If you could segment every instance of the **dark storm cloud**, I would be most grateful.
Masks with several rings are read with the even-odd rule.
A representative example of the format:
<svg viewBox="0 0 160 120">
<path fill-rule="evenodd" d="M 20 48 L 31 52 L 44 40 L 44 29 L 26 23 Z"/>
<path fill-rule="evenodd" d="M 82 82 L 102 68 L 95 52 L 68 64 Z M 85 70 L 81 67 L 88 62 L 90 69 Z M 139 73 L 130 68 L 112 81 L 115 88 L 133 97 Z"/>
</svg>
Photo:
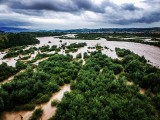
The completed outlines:
<svg viewBox="0 0 160 120">
<path fill-rule="evenodd" d="M 72 0 L 73 3 L 77 6 L 79 10 L 87 10 L 95 12 L 104 13 L 105 12 L 103 7 L 97 5 L 92 2 L 90 1 L 92 0 Z"/>
<path fill-rule="evenodd" d="M 26 4 L 26 2 L 20 1 L 15 1 L 14 0 L 7 2 L 7 1 L 5 2 L 10 8 L 15 9 L 22 9 L 29 10 L 27 9 L 34 10 L 51 10 L 59 12 L 79 12 L 87 10 L 89 11 L 98 12 L 104 12 L 104 8 L 101 8 L 101 6 L 98 6 L 95 4 L 90 0 L 68 0 L 67 2 L 63 1 L 55 0 L 54 1 L 48 0 L 42 0 L 30 2 L 29 4 Z"/>
<path fill-rule="evenodd" d="M 17 9 L 13 9 L 14 12 L 21 14 L 23 14 L 31 16 L 33 15 L 34 16 L 42 16 L 43 14 L 43 12 L 38 10 L 32 10 L 20 9 L 22 10 Z"/>
<path fill-rule="evenodd" d="M 148 15 L 146 15 L 140 18 L 135 19 L 131 19 L 127 20 L 128 19 L 122 19 L 111 21 L 110 22 L 114 24 L 126 25 L 134 23 L 145 23 L 149 24 L 155 22 L 159 22 L 160 20 L 160 13 L 158 12 L 154 12 L 156 13 L 151 13 Z"/>
<path fill-rule="evenodd" d="M 28 2 L 21 0 L 5 0 L 4 3 L 5 4 L 9 7 L 13 9 L 14 10 L 19 11 L 23 10 L 22 13 L 25 9 L 26 11 L 29 10 L 50 10 L 60 12 L 69 12 L 73 13 L 75 12 L 90 11 L 100 13 L 104 13 L 105 15 L 105 9 L 106 7 L 110 7 L 116 10 L 120 9 L 120 8 L 124 10 L 128 10 L 132 11 L 137 10 L 139 9 L 132 4 L 125 4 L 121 6 L 118 6 L 109 0 L 108 1 L 104 1 L 100 4 L 99 5 L 95 4 L 92 0 L 70 0 L 66 1 L 54 0 L 37 0 L 33 1 L 29 0 L 27 0 L 31 2 Z M 4 0 L 0 0 L 2 1 Z"/>
<path fill-rule="evenodd" d="M 151 13 L 148 15 L 142 17 L 142 18 L 135 20 L 135 22 L 142 23 L 148 23 L 159 22 L 160 20 L 160 12 L 156 11 L 158 12 Z"/>
<path fill-rule="evenodd" d="M 127 10 L 132 11 L 139 10 L 141 9 L 137 7 L 136 8 L 134 4 L 123 4 L 122 7 L 123 10 Z"/>
<path fill-rule="evenodd" d="M 64 12 L 69 12 L 74 11 L 77 9 L 73 6 L 71 6 L 67 4 L 62 3 L 64 2 L 57 1 L 51 2 L 43 1 L 35 2 L 28 4 L 25 3 L 20 1 L 15 1 L 17 2 L 13 2 L 9 3 L 9 6 L 14 9 L 18 9 L 22 10 L 20 9 L 24 10 L 22 9 L 27 10 L 50 10 Z"/>
<path fill-rule="evenodd" d="M 90 20 L 91 19 L 88 20 L 88 17 L 89 16 L 85 17 L 85 12 L 88 11 L 92 12 L 92 13 L 96 14 L 97 18 L 101 18 L 99 22 L 103 22 L 104 21 L 109 24 L 128 25 L 135 23 L 143 23 L 150 24 L 156 22 L 160 22 L 160 6 L 159 8 L 157 7 L 160 2 L 159 0 L 144 0 L 140 3 L 144 3 L 151 7 L 153 9 L 145 9 L 144 6 L 138 6 L 137 8 L 136 4 L 131 3 L 119 4 L 114 3 L 110 0 L 105 0 L 100 3 L 101 4 L 97 4 L 92 0 L 0 0 L 0 5 L 4 5 L 8 7 L 5 8 L 10 10 L 9 11 L 20 14 L 21 15 L 28 16 L 28 18 L 35 16 L 37 17 L 36 19 L 41 16 L 41 20 L 45 16 L 48 11 L 54 13 L 52 14 L 59 12 L 58 14 L 60 13 L 63 19 L 63 13 L 72 14 L 72 15 L 77 17 L 77 15 L 80 19 L 87 21 L 94 21 L 94 18 Z M 5 22 L 9 24 L 6 24 L 2 21 L 0 21 L 0 25 L 15 25 L 19 26 L 24 25 L 28 25 L 24 22 L 23 24 L 23 19 L 19 20 L 11 21 L 9 20 Z M 99 25 L 98 24 L 98 22 L 96 20 L 95 24 Z M 0 10 L 0 14 L 1 16 L 1 12 Z M 129 17 L 126 16 L 129 15 Z M 64 18 L 66 17 L 65 15 Z M 81 18 L 80 17 L 84 16 Z"/>
</svg>

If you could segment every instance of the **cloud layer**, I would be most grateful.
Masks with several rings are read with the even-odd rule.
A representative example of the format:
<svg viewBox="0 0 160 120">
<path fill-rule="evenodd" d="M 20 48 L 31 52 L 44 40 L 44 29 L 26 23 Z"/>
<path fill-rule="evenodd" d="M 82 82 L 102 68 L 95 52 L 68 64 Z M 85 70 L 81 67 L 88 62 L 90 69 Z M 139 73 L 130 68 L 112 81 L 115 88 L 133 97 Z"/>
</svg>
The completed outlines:
<svg viewBox="0 0 160 120">
<path fill-rule="evenodd" d="M 59 29 L 80 28 L 84 28 L 89 27 L 89 28 L 112 27 L 155 27 L 160 26 L 160 0 L 151 0 L 153 1 L 147 0 L 109 0 L 0 0 L 0 26 L 3 27 L 7 26 L 8 27 L 21 27 L 37 29 Z"/>
</svg>

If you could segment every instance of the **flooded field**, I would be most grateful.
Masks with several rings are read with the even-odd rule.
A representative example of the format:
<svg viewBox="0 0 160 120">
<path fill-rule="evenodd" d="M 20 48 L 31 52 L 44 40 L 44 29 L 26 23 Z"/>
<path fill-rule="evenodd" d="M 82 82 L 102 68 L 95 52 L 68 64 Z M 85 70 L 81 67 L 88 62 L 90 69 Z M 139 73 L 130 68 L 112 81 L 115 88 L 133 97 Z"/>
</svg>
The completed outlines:
<svg viewBox="0 0 160 120">
<path fill-rule="evenodd" d="M 128 49 L 141 56 L 143 56 L 152 63 L 149 63 L 157 67 L 160 67 L 160 48 L 154 46 L 137 43 L 130 42 L 114 41 L 107 41 L 106 39 L 94 40 L 83 40 L 65 39 L 61 39 L 54 37 L 39 37 L 37 38 L 40 42 L 40 44 L 35 45 L 31 45 L 27 48 L 32 47 L 37 47 L 37 48 L 41 47 L 45 45 L 47 45 L 51 46 L 56 45 L 59 47 L 61 46 L 61 44 L 65 43 L 68 45 L 72 43 L 79 43 L 86 42 L 87 44 L 88 45 L 84 47 L 79 49 L 78 51 L 74 53 L 69 53 L 75 58 L 77 54 L 87 52 L 91 52 L 96 50 L 94 49 L 90 49 L 87 47 L 94 47 L 98 44 L 104 47 L 106 47 L 109 49 L 104 49 L 103 48 L 102 53 L 107 55 L 110 57 L 114 58 L 118 58 L 115 52 L 115 47 L 123 48 Z M 18 60 L 20 56 L 14 58 L 6 59 L 2 59 L 5 54 L 6 54 L 7 50 L 4 52 L 0 52 L 0 65 L 2 62 L 6 62 L 6 63 L 11 66 L 15 66 L 16 61 Z M 36 50 L 34 54 L 31 54 L 31 58 L 29 60 L 33 59 L 38 53 Z M 65 54 L 63 50 L 62 50 L 58 53 L 61 54 Z M 52 54 L 55 52 L 49 52 L 46 54 Z M 75 36 L 71 34 L 70 36 L 74 37 Z"/>
<path fill-rule="evenodd" d="M 71 53 L 74 57 L 79 53 L 83 53 L 89 51 L 95 51 L 92 49 L 88 49 L 88 47 L 93 47 L 98 44 L 104 47 L 108 47 L 110 49 L 103 49 L 102 52 L 104 54 L 108 55 L 108 56 L 113 58 L 117 58 L 117 56 L 115 52 L 115 47 L 123 48 L 128 49 L 137 54 L 144 57 L 151 62 L 151 64 L 157 67 L 160 67 L 160 48 L 154 46 L 148 45 L 137 43 L 130 42 L 112 41 L 107 41 L 106 39 L 94 40 L 76 40 L 70 39 L 72 40 L 67 39 L 63 39 L 62 42 L 63 43 L 67 43 L 67 45 L 73 43 L 77 43 L 86 42 L 87 44 L 87 46 L 78 50 L 76 53 Z M 51 41 L 50 46 L 55 45 L 59 45 L 60 47 L 60 39 L 52 37 L 40 37 L 42 38 L 38 38 L 41 42 L 39 46 L 46 45 L 48 44 L 48 41 Z"/>
<path fill-rule="evenodd" d="M 63 43 L 67 43 L 65 44 L 68 45 L 72 43 L 80 43 L 84 42 L 87 43 L 87 46 L 81 48 L 76 52 L 72 53 L 71 51 L 69 54 L 73 55 L 74 59 L 75 58 L 77 54 L 81 53 L 84 66 L 85 62 L 83 58 L 83 53 L 85 52 L 89 53 L 96 50 L 94 46 L 99 45 L 103 47 L 102 49 L 102 53 L 105 54 L 110 57 L 113 58 L 123 59 L 124 58 L 120 58 L 116 55 L 115 48 L 117 48 L 115 47 L 128 49 L 141 56 L 143 56 L 149 61 L 151 61 L 149 63 L 157 67 L 160 67 L 160 48 L 154 46 L 137 43 L 129 42 L 108 41 L 106 39 L 94 40 L 83 40 L 65 39 L 61 39 L 53 37 L 40 37 L 36 39 L 39 39 L 40 40 L 40 44 L 35 45 L 31 45 L 27 48 L 34 47 L 38 48 L 48 44 L 50 46 L 56 45 L 60 48 Z M 59 91 L 56 93 L 54 93 L 48 102 L 44 104 L 38 105 L 37 104 L 36 108 L 41 108 L 43 109 L 43 113 L 41 118 L 42 120 L 46 120 L 55 115 L 57 109 L 56 107 L 52 107 L 51 104 L 52 101 L 55 100 L 61 101 L 65 92 L 70 91 L 70 84 L 65 84 L 67 85 L 62 86 L 60 91 Z M 28 120 L 32 114 L 34 112 L 32 111 L 21 111 L 19 112 L 5 112 L 2 114 L 2 118 L 0 118 L 0 119 L 5 120 L 21 120 L 21 115 L 23 118 L 23 120 Z M 15 66 L 16 61 L 22 56 L 20 56 L 8 59 L 2 59 L 5 54 L 6 54 L 8 50 L 7 50 L 3 52 L 0 52 L 0 65 L 2 62 L 6 62 L 6 63 L 11 66 Z M 28 60 L 31 60 L 35 58 L 39 51 L 35 51 Z M 40 59 L 33 63 L 33 64 L 38 65 L 40 61 L 46 60 L 49 58 L 47 57 Z M 4 83 L 8 82 L 14 78 L 14 76 L 11 76 L 2 83 Z M 141 88 L 140 89 L 140 94 L 144 94 L 145 92 L 145 90 Z M 130 86 L 134 84 L 133 82 L 129 81 L 126 84 Z M 43 53 L 49 54 L 53 54 L 56 52 L 52 51 L 50 52 L 45 52 Z M 62 50 L 57 53 L 61 54 L 65 54 L 64 50 Z M 17 75 L 22 72 L 24 72 L 24 70 L 23 70 L 16 74 Z M 70 36 L 74 37 L 73 35 Z M 103 70 L 99 71 L 102 72 Z"/>
<path fill-rule="evenodd" d="M 70 91 L 70 84 L 65 84 L 67 85 L 62 86 L 60 91 L 57 91 L 59 92 L 53 94 L 51 98 L 47 103 L 36 106 L 36 108 L 42 108 L 43 110 L 43 114 L 41 118 L 42 120 L 46 120 L 53 116 L 56 112 L 57 108 L 56 107 L 52 107 L 51 105 L 51 101 L 56 99 L 57 100 L 61 101 L 65 92 Z M 3 113 L 2 117 L 0 119 L 3 120 L 21 120 L 21 115 L 23 118 L 23 120 L 28 120 L 32 114 L 34 112 L 32 111 L 23 111 L 19 112 L 7 112 Z"/>
</svg>

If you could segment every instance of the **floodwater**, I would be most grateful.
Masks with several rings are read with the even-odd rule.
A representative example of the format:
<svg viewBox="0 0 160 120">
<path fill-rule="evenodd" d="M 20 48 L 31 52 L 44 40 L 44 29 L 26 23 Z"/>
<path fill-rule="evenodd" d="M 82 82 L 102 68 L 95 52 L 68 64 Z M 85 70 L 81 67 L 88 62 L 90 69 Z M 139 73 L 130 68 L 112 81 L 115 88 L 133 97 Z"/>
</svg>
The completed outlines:
<svg viewBox="0 0 160 120">
<path fill-rule="evenodd" d="M 118 58 L 116 54 L 115 49 L 116 47 L 128 49 L 141 56 L 143 56 L 148 60 L 152 62 L 151 64 L 157 67 L 160 67 L 160 48 L 154 46 L 137 43 L 129 42 L 109 41 L 105 40 L 107 39 L 93 40 L 84 40 L 62 39 L 62 42 L 60 42 L 61 39 L 53 37 L 40 37 L 36 39 L 39 39 L 40 40 L 40 44 L 28 46 L 31 47 L 35 46 L 36 48 L 46 45 L 52 46 L 53 45 L 57 45 L 59 48 L 63 43 L 67 43 L 67 45 L 71 44 L 72 43 L 77 43 L 86 42 L 87 44 L 88 45 L 84 47 L 79 49 L 78 51 L 74 53 L 69 53 L 75 58 L 77 54 L 81 53 L 83 58 L 83 53 L 86 52 L 91 52 L 96 50 L 94 49 L 88 49 L 88 47 L 94 47 L 98 44 L 102 46 L 102 47 L 108 47 L 108 49 L 105 49 L 103 48 L 102 53 L 107 55 L 110 57 L 114 58 Z M 62 86 L 60 91 L 54 94 L 53 95 L 50 100 L 50 101 L 46 103 L 36 107 L 37 108 L 41 107 L 44 111 L 44 112 L 42 116 L 42 120 L 45 120 L 49 118 L 56 113 L 56 107 L 51 107 L 51 101 L 55 99 L 59 100 L 59 101 L 63 98 L 64 92 L 69 91 L 70 91 L 70 85 L 65 85 L 63 86 Z M 23 120 L 28 120 L 31 115 L 33 111 L 22 111 L 20 112 L 5 112 L 2 116 L 2 120 L 20 120 L 20 115 L 23 116 Z M 0 65 L 2 62 L 7 62 L 7 64 L 11 66 L 15 66 L 16 60 L 20 58 L 18 57 L 14 58 L 7 59 L 1 60 L 0 61 Z M 3 57 L 6 53 L 2 52 L 0 52 L 0 59 L 2 59 Z M 35 52 L 35 53 L 31 55 L 31 58 L 34 58 L 38 52 Z M 144 94 L 144 90 L 142 88 L 139 93 Z M 62 49 L 59 53 L 60 54 L 65 54 Z M 13 76 L 12 76 L 6 81 L 9 81 L 13 79 Z M 126 84 L 131 85 L 134 83 L 129 82 Z M 41 60 L 38 61 L 34 64 L 38 64 Z M 54 54 L 51 52 L 47 54 Z M 44 58 L 43 60 L 47 59 L 48 58 Z M 50 41 L 51 43 L 48 42 Z M 84 62 L 83 65 L 85 62 L 84 60 Z"/>
<path fill-rule="evenodd" d="M 42 46 L 47 45 L 51 46 L 56 45 L 59 47 L 64 43 L 68 43 L 66 44 L 68 45 L 72 43 L 77 43 L 86 42 L 87 44 L 88 45 L 84 47 L 79 49 L 78 51 L 74 53 L 69 53 L 75 58 L 77 54 L 81 53 L 83 57 L 83 53 L 86 52 L 91 52 L 96 50 L 94 49 L 88 49 L 88 47 L 94 47 L 98 44 L 104 47 L 108 47 L 110 49 L 104 49 L 103 47 L 102 53 L 107 55 L 110 57 L 114 58 L 118 58 L 115 51 L 115 47 L 123 48 L 128 49 L 141 56 L 143 56 L 152 63 L 149 63 L 155 66 L 160 68 L 160 48 L 154 46 L 143 44 L 130 42 L 114 41 L 107 41 L 106 39 L 94 40 L 83 40 L 65 39 L 61 39 L 54 37 L 39 37 L 36 39 L 40 40 L 40 44 L 35 45 L 31 45 L 28 47 L 37 47 L 37 48 Z M 8 59 L 0 60 L 0 64 L 3 62 L 7 62 L 7 64 L 11 66 L 15 66 L 16 60 L 20 57 L 15 57 L 17 58 L 12 58 Z M 37 51 L 33 54 L 32 54 L 30 59 L 29 60 L 33 59 L 38 53 Z M 5 54 L 6 53 L 2 52 L 0 52 L 0 59 L 2 59 Z M 65 54 L 63 50 L 62 50 L 58 53 L 61 54 Z M 47 54 L 52 54 L 55 52 L 51 52 Z M 73 36 L 75 35 L 71 35 L 69 36 Z M 62 42 L 59 41 L 61 40 Z M 1 53 L 5 53 L 3 54 Z"/>
<path fill-rule="evenodd" d="M 41 118 L 41 120 L 46 120 L 53 116 L 54 115 L 55 115 L 57 109 L 56 107 L 52 107 L 51 104 L 51 103 L 53 100 L 57 100 L 61 101 L 64 95 L 64 93 L 68 91 L 69 93 L 70 89 L 70 84 L 66 84 L 60 88 L 62 89 L 56 93 L 53 94 L 49 102 L 48 102 L 44 104 L 39 105 L 35 108 L 42 108 L 43 110 L 43 114 Z M 23 111 L 19 112 L 4 112 L 2 115 L 1 120 L 21 120 L 21 115 L 23 118 L 23 120 L 28 120 L 32 114 L 34 112 L 32 111 Z"/>
<path fill-rule="evenodd" d="M 157 48 L 159 47 L 143 44 L 130 42 L 114 41 L 107 41 L 106 39 L 94 40 L 80 40 L 66 39 L 62 39 L 62 43 L 67 43 L 67 45 L 73 43 L 87 42 L 87 46 L 84 47 L 79 49 L 76 53 L 69 53 L 75 57 L 76 57 L 76 54 L 83 53 L 88 51 L 91 52 L 95 50 L 96 49 L 88 49 L 88 47 L 93 47 L 98 44 L 104 47 L 108 47 L 110 49 L 104 49 L 103 48 L 102 53 L 108 55 L 110 57 L 114 58 L 118 58 L 116 54 L 115 49 L 116 47 L 128 49 L 137 54 L 144 57 L 152 63 L 149 63 L 157 67 L 160 67 L 160 48 Z M 42 45 L 45 45 L 49 42 L 47 41 L 51 41 L 50 46 L 55 45 L 61 46 L 60 45 L 60 40 L 59 38 L 49 37 L 43 37 L 39 38 L 36 38 L 40 40 Z"/>
<path fill-rule="evenodd" d="M 42 105 L 42 109 L 44 110 L 42 117 L 42 120 L 44 120 L 48 119 L 54 115 L 55 115 L 57 108 L 56 107 L 52 107 L 51 104 L 52 101 L 55 100 L 61 101 L 64 95 L 64 93 L 68 91 L 69 93 L 70 89 L 70 84 L 68 84 L 64 85 L 62 88 L 61 86 L 61 90 L 58 92 L 54 94 L 53 95 L 48 103 Z"/>
</svg>

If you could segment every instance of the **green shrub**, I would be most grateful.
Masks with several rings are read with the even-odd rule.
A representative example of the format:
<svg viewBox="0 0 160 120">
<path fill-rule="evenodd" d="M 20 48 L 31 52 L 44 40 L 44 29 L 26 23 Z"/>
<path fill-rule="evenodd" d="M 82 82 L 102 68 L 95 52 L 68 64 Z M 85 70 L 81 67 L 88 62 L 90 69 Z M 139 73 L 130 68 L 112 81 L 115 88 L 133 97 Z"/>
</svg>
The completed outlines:
<svg viewBox="0 0 160 120">
<path fill-rule="evenodd" d="M 46 94 L 40 97 L 40 98 L 36 100 L 36 104 L 40 104 L 43 103 L 48 102 L 51 96 L 52 95 Z"/>
<path fill-rule="evenodd" d="M 116 64 L 111 64 L 113 65 L 109 66 L 109 69 L 114 71 L 115 76 L 116 75 L 120 73 L 120 71 L 121 73 L 123 69 L 122 65 Z"/>
<path fill-rule="evenodd" d="M 59 103 L 59 101 L 55 99 L 55 100 L 52 101 L 51 104 L 52 107 L 57 106 Z"/>
<path fill-rule="evenodd" d="M 29 120 L 40 120 L 41 117 L 43 113 L 43 111 L 40 107 L 39 109 L 37 109 L 33 112 L 31 118 L 30 116 Z"/>
<path fill-rule="evenodd" d="M 130 51 L 125 49 L 115 48 L 116 52 L 116 53 L 118 56 L 119 57 L 123 57 L 130 54 L 132 52 Z"/>
<path fill-rule="evenodd" d="M 20 106 L 16 106 L 14 110 L 17 111 L 30 111 L 34 109 L 35 107 L 35 105 L 33 104 L 27 104 Z"/>
<path fill-rule="evenodd" d="M 80 59 L 82 57 L 81 53 L 80 53 L 76 55 L 76 58 Z"/>
</svg>

